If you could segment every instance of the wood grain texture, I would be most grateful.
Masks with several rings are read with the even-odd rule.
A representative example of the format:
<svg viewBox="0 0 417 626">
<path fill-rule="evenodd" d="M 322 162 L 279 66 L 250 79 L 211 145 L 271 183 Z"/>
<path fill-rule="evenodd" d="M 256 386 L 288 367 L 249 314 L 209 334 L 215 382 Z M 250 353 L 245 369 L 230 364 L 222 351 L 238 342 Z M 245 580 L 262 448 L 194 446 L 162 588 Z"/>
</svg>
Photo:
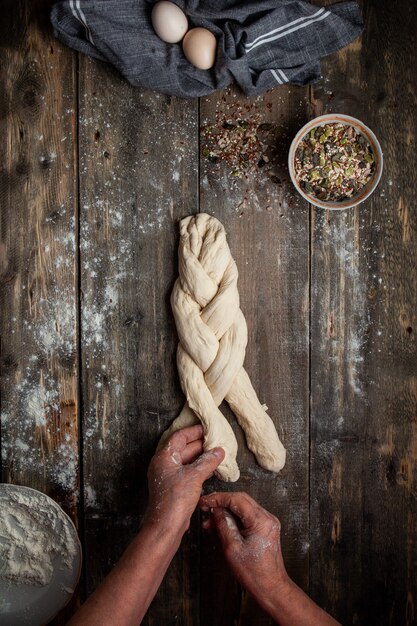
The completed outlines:
<svg viewBox="0 0 417 626">
<path fill-rule="evenodd" d="M 314 112 L 338 111 L 358 117 L 371 127 L 381 141 L 385 162 L 383 178 L 372 198 L 356 209 L 341 213 L 314 211 L 312 247 L 312 345 L 311 378 L 312 435 L 311 454 L 311 589 L 315 599 L 330 610 L 344 624 L 391 625 L 416 623 L 416 435 L 416 347 L 415 334 L 417 294 L 417 230 L 414 212 L 416 181 L 414 162 L 416 126 L 416 73 L 411 51 L 415 49 L 415 9 L 408 3 L 370 2 L 363 2 L 365 29 L 363 38 L 329 59 L 324 66 L 325 81 L 311 92 Z"/>
<path fill-rule="evenodd" d="M 76 521 L 82 510 L 81 536 L 85 535 L 86 593 L 90 593 L 111 568 L 140 525 L 147 502 L 146 470 L 160 434 L 178 413 L 183 401 L 175 365 L 176 334 L 168 299 L 177 273 L 178 218 L 201 210 L 213 214 L 224 223 L 239 272 L 240 302 L 249 327 L 246 367 L 262 401 L 266 402 L 288 453 L 287 467 L 276 477 L 258 467 L 232 414 L 223 406 L 238 439 L 241 480 L 234 485 L 211 480 L 205 490 L 245 490 L 282 520 L 284 557 L 291 576 L 344 624 L 410 626 L 417 623 L 416 501 L 417 467 L 417 381 L 416 362 L 417 248 L 415 152 L 416 127 L 415 10 L 413 3 L 364 0 L 365 35 L 323 63 L 323 82 L 309 91 L 295 88 L 280 88 L 251 101 L 232 89 L 201 100 L 179 100 L 129 87 L 110 67 L 80 56 L 78 97 L 76 55 L 53 39 L 48 22 L 49 0 L 5 2 L 1 25 L 0 132 L 5 153 L 0 165 L 1 257 L 2 481 L 30 485 L 53 496 Z M 359 117 L 377 133 L 384 152 L 385 174 L 374 196 L 359 208 L 339 213 L 311 210 L 298 199 L 288 179 L 286 158 L 291 138 L 308 117 L 334 110 Z M 201 533 L 198 513 L 146 617 L 144 625 L 261 626 L 272 623 L 231 576 L 215 536 Z M 246 117 L 257 114 L 278 127 L 275 170 L 240 179 L 230 175 L 232 169 L 201 154 L 205 139 L 199 128 L 240 107 Z M 54 623 L 62 626 L 79 601 L 77 593 L 71 606 Z M 78 444 L 77 407 L 82 404 L 81 452 Z"/>
<path fill-rule="evenodd" d="M 286 162 L 290 142 L 297 129 L 307 120 L 307 90 L 283 87 L 251 101 L 234 90 L 218 93 L 200 102 L 201 126 L 212 125 L 224 116 L 235 123 L 260 117 L 260 122 L 278 124 L 278 136 L 268 138 L 274 149 L 274 167 L 265 174 L 263 169 L 239 178 L 232 176 L 233 167 L 221 161 L 214 164 L 202 155 L 200 169 L 200 211 L 215 215 L 225 225 L 232 254 L 238 266 L 241 307 L 247 320 L 249 337 L 245 365 L 261 401 L 266 403 L 282 440 L 288 451 L 287 464 L 279 475 L 262 470 L 246 446 L 244 437 L 231 412 L 222 406 L 231 422 L 239 443 L 238 461 L 242 476 L 236 484 L 226 484 L 216 480 L 206 489 L 246 491 L 262 505 L 280 518 L 283 528 L 282 541 L 289 573 L 303 586 L 307 588 L 308 530 L 308 375 L 309 216 L 307 205 L 294 196 L 288 176 Z M 228 571 L 217 543 L 210 536 L 204 538 L 202 548 L 201 625 L 270 624 L 270 620 L 247 594 L 238 588 Z"/>
<path fill-rule="evenodd" d="M 48 3 L 37 2 L 31 8 L 19 2 L 4 25 L 11 29 L 15 46 L 3 49 L 2 63 L 6 69 L 3 75 L 1 131 L 5 147 L 1 176 L 2 234 L 1 248 L 2 264 L 2 357 L 4 387 L 2 397 L 2 434 L 4 479 L 38 488 L 55 495 L 75 519 L 78 488 L 77 465 L 78 452 L 76 408 L 77 404 L 75 267 L 76 167 L 74 156 L 76 99 L 74 75 L 74 57 L 55 43 L 48 30 L 40 31 L 38 20 L 45 15 Z"/>
<path fill-rule="evenodd" d="M 198 136 L 197 101 L 183 101 L 129 87 L 110 67 L 83 58 L 80 67 L 80 229 L 82 312 L 81 319 L 84 467 L 84 492 L 87 586 L 89 593 L 108 571 L 137 531 L 147 504 L 147 468 L 161 434 L 178 413 L 182 403 L 175 363 L 176 336 L 169 299 L 177 268 L 177 220 L 194 210 L 197 205 L 197 164 Z M 198 534 L 193 526 L 186 537 L 145 620 L 146 624 L 198 623 L 198 579 L 193 572 L 198 562 Z"/>
<path fill-rule="evenodd" d="M 76 108 L 75 56 L 53 40 L 47 20 L 50 2 L 8 2 L 3 8 L 0 30 L 2 79 L 0 89 L 0 131 L 3 155 L 0 173 L 1 232 L 1 366 L 2 370 L 1 419 L 2 481 L 36 488 L 57 500 L 78 527 L 78 503 L 79 491 L 77 406 L 78 402 L 76 316 L 77 307 L 75 242 L 77 210 L 75 145 Z M 77 593 L 63 619 L 77 603 Z"/>
</svg>

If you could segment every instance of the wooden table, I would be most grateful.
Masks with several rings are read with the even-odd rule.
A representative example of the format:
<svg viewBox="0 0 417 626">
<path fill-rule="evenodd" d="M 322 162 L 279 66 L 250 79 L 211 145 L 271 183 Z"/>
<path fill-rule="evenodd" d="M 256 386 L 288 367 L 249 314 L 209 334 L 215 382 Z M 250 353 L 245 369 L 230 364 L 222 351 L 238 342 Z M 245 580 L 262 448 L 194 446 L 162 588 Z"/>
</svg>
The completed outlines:
<svg viewBox="0 0 417 626">
<path fill-rule="evenodd" d="M 200 99 L 182 100 L 128 86 L 112 68 L 66 49 L 53 38 L 48 23 L 49 0 L 2 2 L 0 99 L 2 151 L 0 189 L 2 210 L 1 271 L 3 410 L 1 436 L 3 481 L 31 486 L 53 496 L 77 524 L 84 549 L 84 574 L 75 598 L 54 624 L 62 624 L 114 564 L 139 527 L 147 502 L 146 470 L 159 437 L 183 404 L 175 364 L 176 334 L 168 299 L 177 271 L 178 219 L 192 212 L 207 211 L 223 221 L 239 269 L 241 302 L 249 327 L 246 367 L 288 450 L 287 467 L 277 476 L 260 469 L 247 449 L 241 431 L 230 416 L 238 440 L 241 478 L 235 485 L 211 480 L 206 489 L 245 490 L 283 521 L 283 549 L 290 576 L 344 624 L 394 626 L 417 624 L 417 344 L 417 243 L 415 153 L 416 127 L 416 9 L 412 1 L 368 0 L 362 3 L 366 26 L 363 38 L 323 62 L 323 79 L 316 87 L 281 87 L 251 102 L 233 89 Z M 312 116 L 333 110 L 357 116 L 372 128 L 382 143 L 385 161 L 384 177 L 372 198 L 356 209 L 341 212 L 317 210 L 300 200 L 290 183 L 285 160 L 294 133 Z M 202 532 L 197 514 L 144 622 L 149 625 L 233 626 L 270 624 L 269 619 L 231 578 L 215 538 Z M 232 178 L 228 166 L 210 163 L 200 152 L 199 128 L 237 103 L 279 127 L 277 178 Z"/>
</svg>

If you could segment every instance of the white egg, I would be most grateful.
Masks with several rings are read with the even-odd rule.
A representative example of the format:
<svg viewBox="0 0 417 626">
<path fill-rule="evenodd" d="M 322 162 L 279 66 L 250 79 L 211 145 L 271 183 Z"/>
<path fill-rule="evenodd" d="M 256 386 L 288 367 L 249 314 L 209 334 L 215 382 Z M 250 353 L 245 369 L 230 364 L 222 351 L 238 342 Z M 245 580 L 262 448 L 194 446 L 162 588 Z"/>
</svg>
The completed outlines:
<svg viewBox="0 0 417 626">
<path fill-rule="evenodd" d="M 182 40 L 188 28 L 188 23 L 187 18 L 183 11 L 175 4 L 168 1 L 162 0 L 153 6 L 151 18 L 153 27 L 156 33 L 164 42 L 171 43 L 176 43 Z"/>
<path fill-rule="evenodd" d="M 189 62 L 193 64 L 197 68 L 205 70 L 211 68 L 215 63 L 217 43 L 215 36 L 211 32 L 204 28 L 197 27 L 188 31 L 184 38 L 182 46 L 184 54 Z"/>
</svg>

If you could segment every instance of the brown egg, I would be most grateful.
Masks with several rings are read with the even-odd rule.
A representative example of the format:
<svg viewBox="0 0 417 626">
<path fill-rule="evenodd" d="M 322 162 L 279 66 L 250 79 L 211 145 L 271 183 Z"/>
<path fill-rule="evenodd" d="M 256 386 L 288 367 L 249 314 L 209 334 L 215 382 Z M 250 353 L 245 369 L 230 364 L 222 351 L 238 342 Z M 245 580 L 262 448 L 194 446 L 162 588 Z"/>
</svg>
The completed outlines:
<svg viewBox="0 0 417 626">
<path fill-rule="evenodd" d="M 197 27 L 188 31 L 183 40 L 182 44 L 184 54 L 188 61 L 198 68 L 204 70 L 211 68 L 215 63 L 217 43 L 215 36 L 211 32 L 204 28 Z"/>
</svg>

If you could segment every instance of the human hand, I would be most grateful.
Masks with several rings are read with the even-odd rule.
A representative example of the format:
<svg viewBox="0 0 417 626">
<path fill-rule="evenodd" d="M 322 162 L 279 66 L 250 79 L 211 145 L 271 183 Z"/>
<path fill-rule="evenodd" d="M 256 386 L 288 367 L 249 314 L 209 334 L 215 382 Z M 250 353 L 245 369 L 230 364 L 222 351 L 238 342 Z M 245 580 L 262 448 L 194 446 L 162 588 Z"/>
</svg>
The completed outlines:
<svg viewBox="0 0 417 626">
<path fill-rule="evenodd" d="M 280 523 L 278 519 L 264 509 L 246 493 L 213 493 L 202 497 L 198 503 L 203 511 L 211 511 L 211 518 L 203 524 L 207 528 L 214 525 L 221 540 L 225 556 L 237 580 L 268 610 L 270 599 L 280 591 L 286 589 L 289 579 L 285 569 L 281 551 L 280 536 Z"/>
<path fill-rule="evenodd" d="M 148 470 L 149 502 L 147 521 L 169 531 L 179 532 L 183 533 L 188 529 L 191 516 L 198 503 L 204 481 L 211 477 L 217 467 L 224 458 L 225 454 L 222 448 L 216 448 L 207 452 L 203 452 L 203 429 L 201 425 L 196 425 L 176 432 L 169 438 L 165 444 L 153 457 Z"/>
</svg>

